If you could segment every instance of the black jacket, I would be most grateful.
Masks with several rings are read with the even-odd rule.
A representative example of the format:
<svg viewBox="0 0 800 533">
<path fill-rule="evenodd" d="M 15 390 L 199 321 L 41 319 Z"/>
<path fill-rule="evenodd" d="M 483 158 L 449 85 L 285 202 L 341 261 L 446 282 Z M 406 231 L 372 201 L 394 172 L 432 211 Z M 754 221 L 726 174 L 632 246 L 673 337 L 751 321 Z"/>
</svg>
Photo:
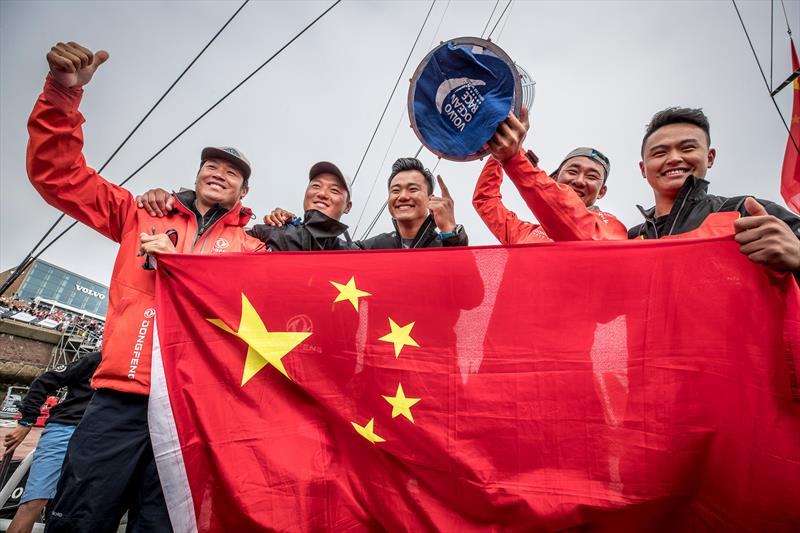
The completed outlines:
<svg viewBox="0 0 800 533">
<path fill-rule="evenodd" d="M 717 212 L 730 212 L 737 211 L 744 216 L 749 215 L 744 207 L 744 201 L 749 196 L 740 196 L 729 198 L 707 194 L 708 182 L 690 175 L 684 183 L 679 192 L 669 214 L 661 217 L 655 217 L 655 207 L 645 210 L 641 206 L 637 206 L 645 218 L 645 223 L 633 227 L 628 230 L 628 238 L 644 237 L 648 239 L 654 239 L 672 235 L 677 235 L 697 229 L 703 222 L 709 214 Z M 789 225 L 796 236 L 800 239 L 800 218 L 786 209 L 772 202 L 760 199 L 755 199 L 763 205 L 768 213 L 775 216 Z"/>
<path fill-rule="evenodd" d="M 302 221 L 297 223 L 278 227 L 261 224 L 255 225 L 248 233 L 264 242 L 273 251 L 308 251 L 349 249 L 351 240 L 347 232 L 348 226 L 316 210 L 312 209 L 306 212 Z M 346 242 L 339 238 L 340 235 L 345 235 Z"/>
<path fill-rule="evenodd" d="M 468 246 L 468 237 L 466 233 L 463 229 L 456 235 L 443 240 L 439 238 L 433 217 L 430 214 L 420 228 L 409 247 L 412 248 L 427 248 L 447 246 Z M 398 249 L 403 248 L 402 240 L 395 220 L 392 220 L 396 231 L 380 234 L 362 241 L 355 241 L 354 244 L 357 248 L 366 250 L 377 249 Z"/>
<path fill-rule="evenodd" d="M 21 421 L 31 424 L 35 423 L 40 413 L 40 408 L 45 401 L 47 397 L 63 387 L 67 387 L 67 393 L 66 398 L 50 409 L 47 423 L 53 422 L 69 425 L 77 425 L 80 421 L 87 406 L 93 395 L 94 391 L 90 385 L 90 380 L 101 360 L 101 352 L 92 352 L 74 361 L 61 369 L 56 369 L 45 372 L 35 379 L 22 403 L 20 410 L 22 416 Z"/>
</svg>

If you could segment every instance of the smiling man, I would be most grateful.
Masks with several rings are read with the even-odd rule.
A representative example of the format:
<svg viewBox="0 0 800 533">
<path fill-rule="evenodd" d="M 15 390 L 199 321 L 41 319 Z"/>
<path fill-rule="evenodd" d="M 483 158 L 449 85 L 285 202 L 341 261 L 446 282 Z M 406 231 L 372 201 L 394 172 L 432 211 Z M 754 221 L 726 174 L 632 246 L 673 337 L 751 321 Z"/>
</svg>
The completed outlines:
<svg viewBox="0 0 800 533">
<path fill-rule="evenodd" d="M 580 147 L 571 151 L 551 175 L 538 167 L 538 159 L 531 151 L 525 152 L 521 145 L 529 127 L 527 109 L 523 107 L 519 119 L 512 114 L 500 124 L 488 144 L 492 155 L 487 161 L 478 179 L 473 196 L 473 205 L 489 229 L 502 244 L 513 244 L 551 241 L 625 239 L 628 231 L 616 218 L 596 207 L 594 203 L 606 194 L 606 184 L 610 170 L 610 161 L 600 151 L 589 147 Z M 523 221 L 503 204 L 500 189 L 504 169 L 535 217 L 539 224 Z"/>
<path fill-rule="evenodd" d="M 307 251 L 348 249 L 354 247 L 347 231 L 348 226 L 340 222 L 341 217 L 350 211 L 352 206 L 350 187 L 345 177 L 338 167 L 331 162 L 321 161 L 312 166 L 309 173 L 309 181 L 304 194 L 304 217 L 300 218 L 288 211 L 278 207 L 264 217 L 264 224 L 259 224 L 248 230 L 249 234 L 265 243 L 270 251 Z M 162 216 L 174 209 L 174 197 L 164 189 L 156 188 L 136 197 L 138 206 L 154 216 Z M 341 239 L 342 234 L 346 240 Z"/>
<path fill-rule="evenodd" d="M 47 527 L 48 532 L 72 531 L 115 532 L 123 515 L 128 510 L 128 531 L 155 532 L 172 531 L 150 441 L 148 415 L 155 310 L 154 305 L 155 271 L 144 268 L 142 255 L 170 252 L 209 254 L 264 250 L 264 244 L 246 234 L 243 228 L 253 214 L 239 202 L 247 193 L 251 170 L 249 162 L 238 149 L 227 147 L 203 149 L 194 189 L 180 193 L 174 198 L 175 209 L 160 219 L 138 208 L 131 192 L 108 181 L 87 165 L 82 152 L 84 119 L 78 109 L 86 85 L 109 56 L 104 50 L 95 53 L 76 43 L 57 43 L 46 56 L 51 70 L 28 121 L 27 169 L 30 181 L 46 202 L 120 244 L 109 287 L 109 304 L 101 361 L 91 381 L 96 391 L 70 440 Z"/>
<path fill-rule="evenodd" d="M 423 248 L 449 246 L 468 246 L 468 238 L 462 226 L 455 222 L 454 203 L 449 192 L 441 177 L 437 177 L 442 196 L 438 197 L 434 195 L 433 174 L 417 158 L 400 158 L 393 164 L 388 183 L 389 195 L 386 203 L 396 231 L 381 234 L 355 243 L 359 249 Z"/>
<path fill-rule="evenodd" d="M 700 237 L 728 233 L 732 218 L 737 241 L 741 251 L 753 261 L 781 271 L 800 272 L 800 218 L 775 203 L 746 196 L 728 198 L 707 194 L 708 182 L 704 178 L 716 159 L 716 150 L 710 147 L 710 124 L 702 109 L 671 107 L 656 113 L 648 125 L 642 142 L 640 167 L 642 175 L 654 191 L 655 207 L 645 210 L 638 206 L 645 218 L 645 222 L 628 230 L 630 238 L 661 238 L 679 235 L 686 237 Z"/>
<path fill-rule="evenodd" d="M 312 166 L 309 172 L 309 182 L 305 191 L 303 207 L 305 216 L 301 219 L 279 208 L 265 218 L 266 224 L 256 225 L 250 230 L 250 234 L 266 243 L 271 251 L 329 250 L 351 248 L 351 240 L 347 232 L 348 226 L 340 222 L 341 217 L 350 211 L 352 206 L 350 189 L 346 178 L 337 166 L 327 161 L 321 161 Z M 340 235 L 345 237 L 346 241 L 341 240 Z"/>
</svg>

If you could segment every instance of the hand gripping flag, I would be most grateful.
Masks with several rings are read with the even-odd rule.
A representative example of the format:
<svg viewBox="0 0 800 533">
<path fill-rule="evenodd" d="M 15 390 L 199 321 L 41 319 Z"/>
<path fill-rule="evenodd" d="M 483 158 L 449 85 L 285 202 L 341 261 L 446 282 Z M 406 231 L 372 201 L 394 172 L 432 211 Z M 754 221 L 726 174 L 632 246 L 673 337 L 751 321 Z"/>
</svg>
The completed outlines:
<svg viewBox="0 0 800 533">
<path fill-rule="evenodd" d="M 800 145 L 800 77 L 792 82 L 793 90 L 793 103 L 790 127 L 790 135 L 788 140 L 782 169 L 781 194 L 788 207 L 796 213 L 800 213 L 800 153 L 797 152 Z M 793 41 L 790 37 L 792 68 L 795 72 L 800 66 Z"/>
<path fill-rule="evenodd" d="M 150 411 L 152 441 L 174 528 L 177 532 L 282 531 L 550 531 L 594 529 L 609 531 L 796 531 L 800 520 L 800 397 L 797 390 L 800 291 L 794 278 L 749 262 L 729 236 L 705 240 L 580 243 L 408 251 L 279 253 L 217 257 L 169 255 L 158 259 L 157 332 Z"/>
</svg>

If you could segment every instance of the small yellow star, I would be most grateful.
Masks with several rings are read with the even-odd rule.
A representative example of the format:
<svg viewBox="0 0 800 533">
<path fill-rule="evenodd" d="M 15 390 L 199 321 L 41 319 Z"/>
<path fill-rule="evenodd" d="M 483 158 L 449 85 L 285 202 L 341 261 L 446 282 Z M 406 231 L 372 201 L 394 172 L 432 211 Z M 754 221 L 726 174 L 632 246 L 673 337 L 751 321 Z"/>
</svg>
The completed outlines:
<svg viewBox="0 0 800 533">
<path fill-rule="evenodd" d="M 390 333 L 380 338 L 379 340 L 392 343 L 394 344 L 395 357 L 398 358 L 401 350 L 405 345 L 416 347 L 420 347 L 417 343 L 410 335 L 411 330 L 416 322 L 412 322 L 400 328 L 390 317 L 389 320 L 391 331 Z"/>
<path fill-rule="evenodd" d="M 372 443 L 385 442 L 385 439 L 379 436 L 375 433 L 373 428 L 374 424 L 374 418 L 371 418 L 368 423 L 364 427 L 354 422 L 351 422 L 356 432 L 367 440 Z"/>
<path fill-rule="evenodd" d="M 403 390 L 402 385 L 398 383 L 397 391 L 395 397 L 387 396 L 382 396 L 388 403 L 392 405 L 392 418 L 394 418 L 401 414 L 414 424 L 413 417 L 410 408 L 421 400 L 417 398 L 406 397 Z"/>
<path fill-rule="evenodd" d="M 273 366 L 285 376 L 291 380 L 281 360 L 312 333 L 308 332 L 269 332 L 257 312 L 244 294 L 242 292 L 242 308 L 238 331 L 234 331 L 219 319 L 206 319 L 211 323 L 227 332 L 232 334 L 246 342 L 248 347 L 242 379 L 242 386 L 268 364 Z"/>
<path fill-rule="evenodd" d="M 359 303 L 359 298 L 372 295 L 372 294 L 358 289 L 355 284 L 354 277 L 351 277 L 349 281 L 345 285 L 332 281 L 329 282 L 340 291 L 339 293 L 334 301 L 334 303 L 346 300 L 350 301 L 356 311 L 358 311 Z"/>
</svg>

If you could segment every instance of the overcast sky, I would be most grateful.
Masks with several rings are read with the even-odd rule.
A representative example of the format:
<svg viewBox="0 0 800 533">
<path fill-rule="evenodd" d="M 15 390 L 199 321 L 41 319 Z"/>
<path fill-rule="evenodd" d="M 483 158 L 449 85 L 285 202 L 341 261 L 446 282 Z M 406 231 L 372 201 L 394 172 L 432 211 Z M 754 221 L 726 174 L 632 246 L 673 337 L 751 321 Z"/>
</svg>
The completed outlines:
<svg viewBox="0 0 800 533">
<path fill-rule="evenodd" d="M 634 204 L 653 205 L 652 193 L 638 170 L 640 144 L 644 126 L 655 111 L 671 105 L 703 107 L 710 118 L 717 160 L 709 175 L 712 192 L 723 195 L 750 194 L 780 202 L 779 181 L 787 134 L 767 93 L 733 6 L 729 1 L 529 2 L 515 0 L 492 38 L 538 82 L 527 146 L 535 151 L 548 172 L 575 146 L 592 145 L 611 157 L 609 192 L 599 205 L 629 226 L 641 221 Z M 354 173 L 430 3 L 344 1 L 126 185 L 135 194 L 157 186 L 172 189 L 192 186 L 202 146 L 233 145 L 244 151 L 254 166 L 247 203 L 260 216 L 277 205 L 299 212 L 309 167 L 318 160 L 333 160 L 350 176 Z M 15 266 L 59 215 L 31 187 L 25 174 L 26 121 L 47 72 L 46 53 L 55 42 L 74 40 L 93 50 L 106 49 L 111 56 L 87 87 L 81 109 L 85 117 L 86 160 L 97 169 L 168 86 L 241 3 L 233 1 L 40 2 L 4 0 L 0 10 L 0 271 Z M 265 60 L 332 2 L 250 2 L 104 171 L 109 181 L 120 182 L 197 116 Z M 425 54 L 443 39 L 482 33 L 496 1 L 449 2 L 437 1 L 354 187 L 354 210 L 342 220 L 353 228 L 364 209 L 358 237 L 385 200 L 388 171 L 395 158 L 414 155 L 420 144 L 409 127 L 406 109 L 408 79 Z M 42 256 L 46 260 L 107 285 L 118 246 L 86 228 L 78 226 Z M 472 244 L 496 243 L 471 207 L 471 195 L 483 162 L 457 163 L 442 160 L 437 169 L 455 196 L 457 221 L 466 227 Z M 738 2 L 766 75 L 770 76 L 770 2 Z M 788 40 L 780 2 L 775 3 L 773 78 L 777 84 L 791 72 Z M 509 183 L 502 189 L 508 205 L 524 218 L 533 219 Z M 800 36 L 800 1 L 784 1 L 791 27 Z M 791 91 L 787 88 L 777 98 L 785 118 L 791 115 Z M 419 158 L 432 169 L 437 157 L 424 150 Z M 386 213 L 372 234 L 392 227 Z M 507 1 L 502 0 L 489 28 Z M 377 178 L 375 190 L 368 203 L 369 190 Z"/>
</svg>

